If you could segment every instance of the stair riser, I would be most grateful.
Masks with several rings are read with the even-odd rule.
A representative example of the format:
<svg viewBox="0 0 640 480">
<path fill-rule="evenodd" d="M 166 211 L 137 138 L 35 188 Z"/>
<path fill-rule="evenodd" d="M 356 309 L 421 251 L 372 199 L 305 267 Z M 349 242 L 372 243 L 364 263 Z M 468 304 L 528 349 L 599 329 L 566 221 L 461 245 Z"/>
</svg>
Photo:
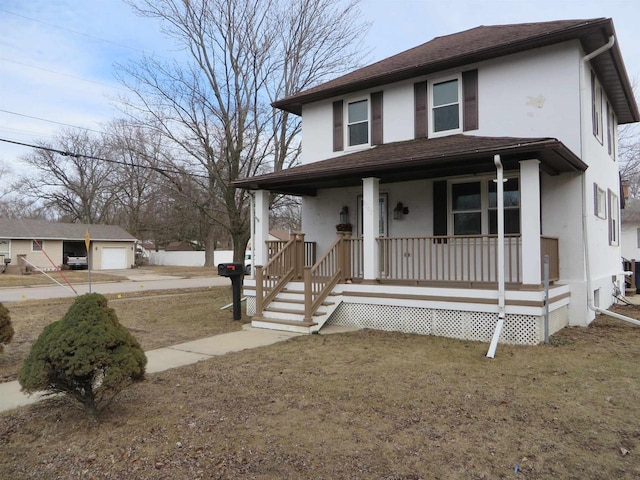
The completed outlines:
<svg viewBox="0 0 640 480">
<path fill-rule="evenodd" d="M 312 327 L 298 326 L 293 325 L 273 324 L 273 323 L 254 320 L 250 323 L 252 327 L 269 329 L 274 330 L 285 331 L 297 333 L 307 334 L 311 333 L 311 328 L 317 328 L 316 326 Z"/>
</svg>

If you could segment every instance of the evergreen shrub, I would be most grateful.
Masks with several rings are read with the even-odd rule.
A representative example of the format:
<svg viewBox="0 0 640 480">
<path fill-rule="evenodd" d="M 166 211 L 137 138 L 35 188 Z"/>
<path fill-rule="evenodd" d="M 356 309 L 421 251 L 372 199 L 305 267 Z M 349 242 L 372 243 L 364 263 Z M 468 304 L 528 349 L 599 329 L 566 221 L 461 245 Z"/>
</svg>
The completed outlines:
<svg viewBox="0 0 640 480">
<path fill-rule="evenodd" d="M 0 304 L 0 352 L 2 352 L 6 344 L 10 343 L 14 335 L 14 330 L 12 326 L 9 311 L 1 302 Z"/>
<path fill-rule="evenodd" d="M 48 325 L 35 342 L 17 377 L 24 392 L 31 393 L 44 390 L 49 394 L 65 394 L 77 400 L 95 417 L 108 406 L 118 393 L 130 385 L 143 380 L 147 359 L 136 338 L 120 323 L 114 310 L 107 305 L 107 299 L 102 295 L 94 293 L 83 295 L 77 298 L 63 318 Z"/>
</svg>

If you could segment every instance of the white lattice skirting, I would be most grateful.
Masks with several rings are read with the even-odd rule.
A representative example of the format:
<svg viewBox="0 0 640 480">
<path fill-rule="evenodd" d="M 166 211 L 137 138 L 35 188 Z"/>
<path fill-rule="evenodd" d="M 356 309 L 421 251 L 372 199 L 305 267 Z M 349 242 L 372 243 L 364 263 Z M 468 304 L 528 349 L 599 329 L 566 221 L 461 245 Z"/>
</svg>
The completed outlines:
<svg viewBox="0 0 640 480">
<path fill-rule="evenodd" d="M 348 303 L 341 303 L 326 324 L 421 334 L 476 341 L 489 342 L 493 335 L 497 321 L 497 315 L 493 313 L 412 307 Z M 499 341 L 507 344 L 536 345 L 544 341 L 544 318 L 531 315 L 519 315 L 508 314 Z M 549 324 L 551 334 L 568 324 L 568 307 L 563 307 L 550 313 Z"/>
<path fill-rule="evenodd" d="M 249 316 L 254 316 L 256 312 L 256 300 L 255 296 L 246 296 L 246 314 Z"/>
</svg>

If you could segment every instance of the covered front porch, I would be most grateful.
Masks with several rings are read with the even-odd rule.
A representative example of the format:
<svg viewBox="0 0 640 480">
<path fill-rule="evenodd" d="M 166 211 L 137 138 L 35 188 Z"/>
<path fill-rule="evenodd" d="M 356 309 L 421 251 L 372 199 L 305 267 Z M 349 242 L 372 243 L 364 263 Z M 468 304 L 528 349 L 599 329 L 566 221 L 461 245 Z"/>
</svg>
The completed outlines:
<svg viewBox="0 0 640 480">
<path fill-rule="evenodd" d="M 449 336 L 485 341 L 492 332 L 501 311 L 510 326 L 502 339 L 514 343 L 539 343 L 547 303 L 557 329 L 566 325 L 570 298 L 569 287 L 560 284 L 562 267 L 559 253 L 562 240 L 558 235 L 543 233 L 541 177 L 582 170 L 581 163 L 557 141 L 538 139 L 527 144 L 505 145 L 505 139 L 479 152 L 481 137 L 460 137 L 457 142 L 475 147 L 473 154 L 458 151 L 449 158 L 427 155 L 421 161 L 414 158 L 402 165 L 402 148 L 388 149 L 396 157 L 373 167 L 371 155 L 380 155 L 387 145 L 333 159 L 239 182 L 254 190 L 255 225 L 252 245 L 256 246 L 253 278 L 244 280 L 249 312 L 256 326 L 314 332 L 327 322 Z M 267 245 L 269 194 L 275 192 L 303 195 L 303 230 L 282 246 Z M 504 193 L 496 186 L 495 158 L 497 154 L 511 187 L 507 225 L 497 232 L 498 219 L 505 214 Z M 331 173 L 327 167 L 347 164 L 359 155 L 369 159 L 347 174 Z M 543 286 L 546 259 L 551 290 L 546 303 Z M 414 149 L 417 142 L 432 149 L 437 141 L 409 142 Z M 304 175 L 290 175 L 298 169 L 306 171 Z"/>
</svg>

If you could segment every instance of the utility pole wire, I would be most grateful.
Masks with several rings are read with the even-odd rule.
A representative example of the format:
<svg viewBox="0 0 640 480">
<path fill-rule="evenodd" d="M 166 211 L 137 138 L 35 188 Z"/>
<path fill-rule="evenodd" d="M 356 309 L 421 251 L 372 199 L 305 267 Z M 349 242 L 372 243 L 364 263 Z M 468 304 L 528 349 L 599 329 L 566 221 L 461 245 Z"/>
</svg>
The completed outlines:
<svg viewBox="0 0 640 480">
<path fill-rule="evenodd" d="M 0 138 L 0 142 L 4 142 L 43 150 L 53 152 L 63 156 L 78 158 L 82 157 L 87 159 L 112 163 L 125 166 L 141 168 L 155 171 L 166 176 L 170 174 L 185 175 L 202 178 L 208 178 L 208 176 L 189 172 L 165 169 L 158 167 L 129 163 L 116 160 L 108 159 L 61 150 L 53 148 L 20 142 L 8 139 Z"/>
</svg>

